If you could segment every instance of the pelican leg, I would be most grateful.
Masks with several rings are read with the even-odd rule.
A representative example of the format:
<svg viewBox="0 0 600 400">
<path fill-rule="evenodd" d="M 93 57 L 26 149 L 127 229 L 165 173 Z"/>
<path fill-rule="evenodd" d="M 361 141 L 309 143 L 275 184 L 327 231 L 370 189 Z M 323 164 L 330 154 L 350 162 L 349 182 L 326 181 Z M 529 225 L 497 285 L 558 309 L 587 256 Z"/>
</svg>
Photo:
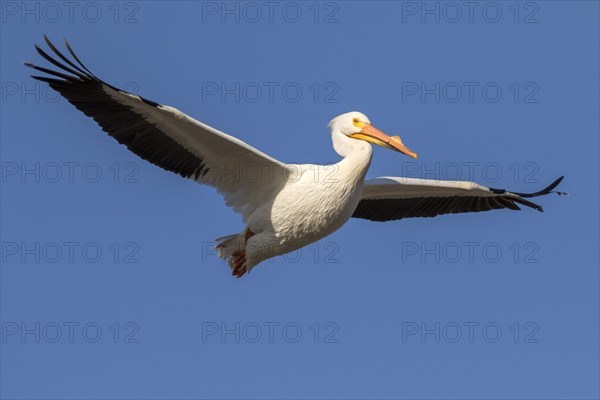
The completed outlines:
<svg viewBox="0 0 600 400">
<path fill-rule="evenodd" d="M 246 265 L 246 254 L 245 249 L 234 252 L 230 261 L 230 265 L 232 269 L 232 275 L 238 277 L 238 278 L 242 276 L 247 272 Z M 255 235 L 248 227 L 244 233 L 245 245 L 251 237 Z"/>
<path fill-rule="evenodd" d="M 245 250 L 241 250 L 233 253 L 232 258 L 230 262 L 230 265 L 232 269 L 232 275 L 238 278 L 242 276 L 247 272 L 245 267 L 246 261 Z"/>
</svg>

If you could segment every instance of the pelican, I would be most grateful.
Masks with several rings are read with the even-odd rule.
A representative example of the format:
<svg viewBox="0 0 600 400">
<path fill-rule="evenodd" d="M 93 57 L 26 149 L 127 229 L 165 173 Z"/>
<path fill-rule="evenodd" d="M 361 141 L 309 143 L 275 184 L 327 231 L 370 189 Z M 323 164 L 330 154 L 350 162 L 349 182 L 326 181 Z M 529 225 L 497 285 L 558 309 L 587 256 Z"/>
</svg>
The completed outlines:
<svg viewBox="0 0 600 400">
<path fill-rule="evenodd" d="M 416 158 L 417 154 L 407 148 L 398 136 L 391 137 L 374 127 L 367 116 L 359 112 L 349 112 L 333 118 L 329 124 L 334 149 L 343 159 L 332 165 L 284 164 L 240 140 L 194 119 L 175 108 L 121 90 L 99 79 L 78 58 L 65 39 L 65 46 L 71 58 L 65 56 L 44 36 L 45 41 L 56 57 L 51 56 L 36 44 L 35 49 L 42 57 L 62 71 L 53 70 L 29 63 L 25 65 L 50 76 L 31 75 L 35 79 L 45 82 L 86 115 L 94 119 L 103 130 L 138 156 L 164 169 L 215 188 L 224 198 L 225 203 L 241 215 L 245 226 L 240 232 L 217 239 L 215 248 L 219 257 L 227 261 L 233 276 L 240 277 L 264 260 L 296 250 L 331 234 L 353 217 L 377 221 L 388 221 L 414 217 L 432 217 L 443 214 L 486 211 L 496 209 L 519 210 L 521 205 L 542 211 L 542 207 L 525 199 L 551 193 L 563 177 L 537 193 L 527 194 L 485 187 L 469 181 L 444 181 L 390 177 L 364 180 L 372 158 L 373 144 Z"/>
</svg>

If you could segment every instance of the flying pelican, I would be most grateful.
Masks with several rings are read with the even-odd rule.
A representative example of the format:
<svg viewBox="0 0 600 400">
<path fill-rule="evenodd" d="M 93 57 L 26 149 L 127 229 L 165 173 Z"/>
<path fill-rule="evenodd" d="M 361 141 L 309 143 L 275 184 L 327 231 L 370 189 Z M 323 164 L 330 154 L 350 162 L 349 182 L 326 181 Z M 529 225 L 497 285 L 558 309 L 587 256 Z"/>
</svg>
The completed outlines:
<svg viewBox="0 0 600 400">
<path fill-rule="evenodd" d="M 263 153 L 240 140 L 194 119 L 176 109 L 121 90 L 97 78 L 79 59 L 65 39 L 65 46 L 73 59 L 66 57 L 44 36 L 47 45 L 62 62 L 35 45 L 38 54 L 63 71 L 60 72 L 28 63 L 24 65 L 55 77 L 31 76 L 37 80 L 45 82 L 86 115 L 94 119 L 103 130 L 140 157 L 164 169 L 213 187 L 224 196 L 225 202 L 243 217 L 245 227 L 241 232 L 217 239 L 215 247 L 219 256 L 228 262 L 234 276 L 240 277 L 264 260 L 299 249 L 336 231 L 352 217 L 378 221 L 387 221 L 413 217 L 432 217 L 442 214 L 486 211 L 505 208 L 519 211 L 518 204 L 542 211 L 542 207 L 525 199 L 548 194 L 559 184 L 563 176 L 538 193 L 526 194 L 485 187 L 469 181 L 443 181 L 389 177 L 364 180 L 371 161 L 373 144 L 417 158 L 416 154 L 407 148 L 397 136 L 389 136 L 374 127 L 367 116 L 359 112 L 350 112 L 335 117 L 329 124 L 334 149 L 343 159 L 333 165 L 285 164 Z"/>
</svg>

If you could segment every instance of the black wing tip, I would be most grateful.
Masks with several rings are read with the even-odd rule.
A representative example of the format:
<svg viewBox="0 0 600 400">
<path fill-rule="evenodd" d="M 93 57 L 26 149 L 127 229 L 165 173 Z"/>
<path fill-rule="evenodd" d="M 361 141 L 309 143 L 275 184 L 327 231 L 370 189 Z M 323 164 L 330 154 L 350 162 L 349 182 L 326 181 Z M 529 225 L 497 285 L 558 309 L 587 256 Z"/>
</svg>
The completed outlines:
<svg viewBox="0 0 600 400">
<path fill-rule="evenodd" d="M 50 40 L 46 34 L 43 34 L 44 40 L 52 52 L 61 59 L 68 64 L 68 66 L 60 63 L 57 59 L 48 55 L 38 44 L 34 44 L 36 51 L 43 57 L 61 69 L 57 71 L 41 67 L 29 62 L 22 62 L 25 66 L 68 80 L 74 79 L 95 81 L 105 85 L 112 89 L 122 93 L 133 94 L 118 88 L 96 77 L 81 61 L 77 56 L 69 44 L 66 38 L 62 37 L 67 50 L 74 60 L 70 60 L 62 54 Z M 161 104 L 137 95 L 144 103 L 154 107 L 159 107 Z M 50 78 L 43 79 L 43 77 L 35 76 L 31 76 L 35 79 L 50 83 L 49 80 L 56 81 L 56 79 Z M 64 75 L 64 73 L 59 71 L 69 72 L 75 76 Z"/>
<path fill-rule="evenodd" d="M 73 74 L 77 77 L 85 79 L 90 79 L 100 81 L 100 80 L 96 78 L 94 74 L 85 67 L 73 52 L 65 38 L 65 43 L 69 52 L 80 66 L 78 66 L 64 56 L 52 42 L 45 33 L 43 36 L 44 40 L 51 51 L 55 53 L 54 55 L 50 56 L 41 46 L 34 42 L 34 48 L 36 49 L 37 53 L 56 66 L 60 68 L 59 71 L 68 72 Z M 24 63 L 26 66 L 36 68 L 37 66 L 31 63 Z M 56 57 L 58 57 L 68 64 L 68 65 L 61 64 Z M 51 73 L 52 72 L 44 71 L 43 72 Z"/>
<path fill-rule="evenodd" d="M 569 194 L 568 192 L 556 191 L 552 191 L 552 189 L 553 189 L 561 183 L 565 176 L 561 176 L 554 182 L 549 186 L 552 193 L 555 193 L 560 196 L 568 196 Z"/>
<path fill-rule="evenodd" d="M 543 207 L 535 203 L 530 203 L 530 205 L 529 205 L 531 208 L 543 213 L 544 211 Z"/>
<path fill-rule="evenodd" d="M 558 178 L 546 188 L 541 192 L 544 192 L 549 193 L 557 186 L 561 183 L 564 178 L 564 175 Z"/>
<path fill-rule="evenodd" d="M 555 188 L 561 183 L 565 176 L 561 176 L 558 178 L 545 188 L 537 192 L 533 193 L 528 193 L 512 192 L 522 198 L 529 198 L 543 196 L 551 193 L 555 193 L 560 196 L 567 195 L 569 193 L 558 191 L 554 191 Z M 490 188 L 491 191 L 495 193 L 504 193 L 499 189 L 494 189 Z"/>
<path fill-rule="evenodd" d="M 523 205 L 536 210 L 540 212 L 544 212 L 543 207 L 537 204 L 521 198 L 520 198 L 517 200 L 515 199 L 516 202 Z"/>
</svg>

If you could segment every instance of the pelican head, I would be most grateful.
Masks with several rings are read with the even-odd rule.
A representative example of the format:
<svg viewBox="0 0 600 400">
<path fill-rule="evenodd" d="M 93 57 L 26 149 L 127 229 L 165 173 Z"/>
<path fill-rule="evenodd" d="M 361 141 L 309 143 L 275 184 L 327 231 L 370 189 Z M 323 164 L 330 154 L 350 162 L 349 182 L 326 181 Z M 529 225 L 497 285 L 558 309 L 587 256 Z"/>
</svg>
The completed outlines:
<svg viewBox="0 0 600 400">
<path fill-rule="evenodd" d="M 374 127 L 367 116 L 362 113 L 354 111 L 340 115 L 331 120 L 329 124 L 330 129 L 333 134 L 340 133 L 348 137 L 369 142 L 377 145 L 386 148 L 403 153 L 416 159 L 417 154 L 408 149 L 402 142 L 399 136 L 393 136 L 391 137 Z"/>
</svg>

